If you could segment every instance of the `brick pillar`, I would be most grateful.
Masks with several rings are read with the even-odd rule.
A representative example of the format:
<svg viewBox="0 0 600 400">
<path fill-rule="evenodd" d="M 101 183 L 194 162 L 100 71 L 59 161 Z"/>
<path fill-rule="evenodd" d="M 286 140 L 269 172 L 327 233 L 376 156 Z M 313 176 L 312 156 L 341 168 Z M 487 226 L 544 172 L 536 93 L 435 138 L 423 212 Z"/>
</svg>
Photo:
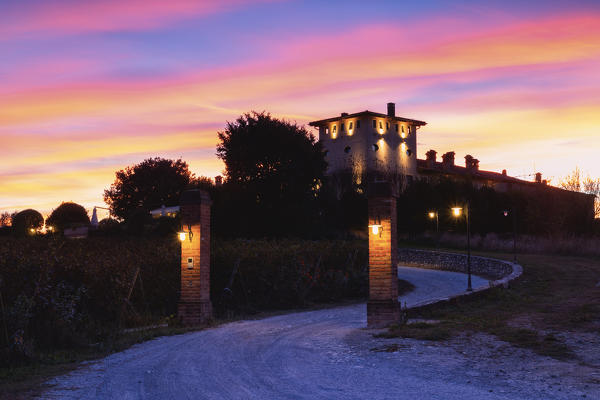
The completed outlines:
<svg viewBox="0 0 600 400">
<path fill-rule="evenodd" d="M 187 233 L 190 226 L 192 231 L 191 242 L 189 233 L 181 243 L 181 287 L 180 300 L 178 304 L 178 316 L 184 325 L 199 325 L 212 318 L 212 308 L 210 298 L 210 213 L 211 201 L 209 196 L 206 192 L 196 189 L 184 191 L 181 196 L 180 205 L 180 213 L 183 230 Z"/>
<path fill-rule="evenodd" d="M 370 185 L 368 195 L 368 211 L 369 225 L 381 224 L 380 233 L 374 234 L 372 228 L 369 228 L 369 299 L 367 305 L 367 327 L 383 327 L 399 321 L 400 310 L 398 302 L 398 289 L 397 266 L 398 262 L 397 241 L 397 221 L 396 206 L 397 198 L 391 185 L 387 183 L 378 183 Z"/>
</svg>

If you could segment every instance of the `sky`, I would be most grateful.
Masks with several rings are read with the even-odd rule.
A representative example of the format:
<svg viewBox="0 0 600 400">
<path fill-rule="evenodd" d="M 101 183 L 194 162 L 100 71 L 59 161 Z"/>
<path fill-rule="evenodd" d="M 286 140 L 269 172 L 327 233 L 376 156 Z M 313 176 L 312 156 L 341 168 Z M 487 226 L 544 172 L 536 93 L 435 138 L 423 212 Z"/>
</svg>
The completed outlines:
<svg viewBox="0 0 600 400">
<path fill-rule="evenodd" d="M 418 158 L 431 148 L 441 153 L 455 150 L 458 164 L 467 153 L 479 159 L 482 170 L 502 171 L 527 179 L 538 171 L 555 183 L 577 166 L 586 174 L 600 178 L 600 2 L 596 1 L 409 1 L 161 0 L 0 0 L 0 212 L 34 208 L 46 215 L 63 201 L 74 201 L 87 207 L 104 206 L 102 194 L 114 181 L 116 171 L 151 157 L 183 158 L 195 174 L 213 177 L 222 173 L 224 166 L 216 156 L 217 132 L 247 110 L 265 111 L 301 124 L 350 112 L 369 110 L 386 113 L 386 102 L 396 102 L 396 115 L 425 121 L 429 124 L 418 131 Z"/>
</svg>

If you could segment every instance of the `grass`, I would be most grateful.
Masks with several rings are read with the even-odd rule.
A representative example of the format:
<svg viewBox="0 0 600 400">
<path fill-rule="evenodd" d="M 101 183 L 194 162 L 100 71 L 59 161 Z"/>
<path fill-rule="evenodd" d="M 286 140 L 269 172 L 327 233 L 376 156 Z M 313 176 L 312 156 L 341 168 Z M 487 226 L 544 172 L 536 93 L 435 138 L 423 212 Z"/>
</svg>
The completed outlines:
<svg viewBox="0 0 600 400">
<path fill-rule="evenodd" d="M 600 259 L 583 257 L 531 254 L 533 255 L 520 255 L 518 260 L 524 270 L 523 275 L 507 289 L 496 288 L 472 297 L 459 299 L 449 303 L 441 304 L 421 310 L 409 311 L 409 316 L 422 318 L 439 320 L 439 324 L 416 324 L 393 326 L 383 336 L 388 337 L 407 337 L 425 340 L 443 340 L 466 332 L 482 332 L 491 334 L 515 346 L 530 349 L 539 354 L 561 359 L 569 358 L 574 356 L 568 346 L 559 339 L 559 333 L 568 332 L 600 332 L 600 287 L 595 286 L 600 280 Z M 504 253 L 477 252 L 478 255 L 511 260 L 513 255 Z"/>
</svg>

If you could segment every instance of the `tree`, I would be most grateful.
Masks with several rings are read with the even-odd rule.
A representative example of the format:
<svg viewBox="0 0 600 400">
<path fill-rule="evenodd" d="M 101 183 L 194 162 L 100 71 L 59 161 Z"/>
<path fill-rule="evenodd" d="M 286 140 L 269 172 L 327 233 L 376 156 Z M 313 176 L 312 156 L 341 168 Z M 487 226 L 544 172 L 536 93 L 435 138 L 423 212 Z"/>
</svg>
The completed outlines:
<svg viewBox="0 0 600 400">
<path fill-rule="evenodd" d="M 306 234 L 318 216 L 318 205 L 317 198 L 327 164 L 321 146 L 305 128 L 284 120 L 279 120 L 264 112 L 250 112 L 241 116 L 234 122 L 228 122 L 225 130 L 218 133 L 220 141 L 217 147 L 217 155 L 226 165 L 226 199 L 234 199 L 236 205 L 231 204 L 227 209 L 229 220 L 242 234 L 254 236 L 289 234 Z"/>
<path fill-rule="evenodd" d="M 60 206 L 54 209 L 46 221 L 46 226 L 51 226 L 58 231 L 64 231 L 65 228 L 72 228 L 76 227 L 87 226 L 90 224 L 90 220 L 84 207 L 78 204 L 71 202 L 63 202 Z"/>
<path fill-rule="evenodd" d="M 559 187 L 568 190 L 590 194 L 595 196 L 594 211 L 596 218 L 600 218 L 600 178 L 595 179 L 591 178 L 589 174 L 583 179 L 580 169 L 577 166 L 573 172 L 560 180 Z"/>
<path fill-rule="evenodd" d="M 32 209 L 27 209 L 13 215 L 12 220 L 12 229 L 14 234 L 21 236 L 23 236 L 29 233 L 31 229 L 37 230 L 43 226 L 44 220 L 43 216 L 37 211 Z"/>
<path fill-rule="evenodd" d="M 173 206 L 178 205 L 181 192 L 195 179 L 193 174 L 188 170 L 188 164 L 180 159 L 176 160 L 165 159 L 157 157 L 147 159 L 140 163 L 116 172 L 116 179 L 109 189 L 104 191 L 104 201 L 109 205 L 112 215 L 125 220 L 141 215 L 147 215 L 150 210 L 163 206 Z"/>
<path fill-rule="evenodd" d="M 13 217 L 16 213 L 11 215 L 9 212 L 2 212 L 4 213 L 0 214 L 0 227 L 7 227 L 11 226 Z"/>
</svg>

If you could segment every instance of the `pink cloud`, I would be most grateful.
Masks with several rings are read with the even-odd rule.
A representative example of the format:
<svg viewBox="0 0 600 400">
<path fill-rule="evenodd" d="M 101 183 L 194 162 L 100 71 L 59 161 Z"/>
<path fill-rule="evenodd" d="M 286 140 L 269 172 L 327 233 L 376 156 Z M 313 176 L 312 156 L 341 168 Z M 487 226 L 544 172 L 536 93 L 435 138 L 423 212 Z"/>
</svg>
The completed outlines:
<svg viewBox="0 0 600 400">
<path fill-rule="evenodd" d="M 82 0 L 63 2 L 42 2 L 38 5 L 31 7 L 24 7 L 9 14 L 0 27 L 0 38 L 5 40 L 15 36 L 40 32 L 54 34 L 75 34 L 85 32 L 99 32 L 121 30 L 141 30 L 159 27 L 169 24 L 177 20 L 204 16 L 216 13 L 225 12 L 254 3 L 274 0 L 155 0 Z"/>
</svg>

